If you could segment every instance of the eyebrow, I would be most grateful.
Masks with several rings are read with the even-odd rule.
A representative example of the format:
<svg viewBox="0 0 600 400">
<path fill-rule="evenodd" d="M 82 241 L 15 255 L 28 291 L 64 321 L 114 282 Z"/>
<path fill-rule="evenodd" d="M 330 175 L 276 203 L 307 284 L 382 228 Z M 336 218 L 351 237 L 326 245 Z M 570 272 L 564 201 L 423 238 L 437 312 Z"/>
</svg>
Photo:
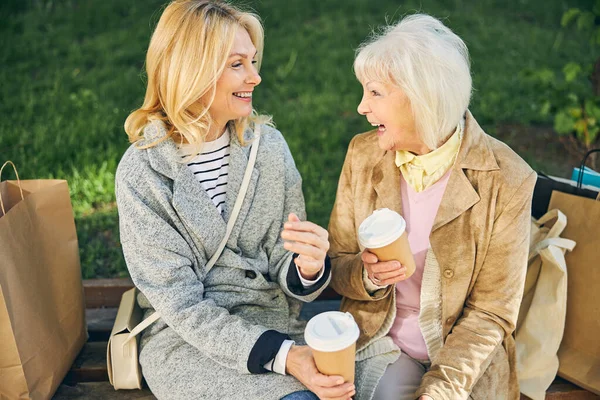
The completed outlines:
<svg viewBox="0 0 600 400">
<path fill-rule="evenodd" d="M 247 53 L 242 53 L 236 52 L 238 53 L 233 53 L 229 55 L 229 58 L 236 57 L 234 56 L 239 56 L 243 58 L 249 58 Z M 254 56 L 252 57 L 255 57 L 256 56 L 258 51 L 256 49 Z"/>
</svg>

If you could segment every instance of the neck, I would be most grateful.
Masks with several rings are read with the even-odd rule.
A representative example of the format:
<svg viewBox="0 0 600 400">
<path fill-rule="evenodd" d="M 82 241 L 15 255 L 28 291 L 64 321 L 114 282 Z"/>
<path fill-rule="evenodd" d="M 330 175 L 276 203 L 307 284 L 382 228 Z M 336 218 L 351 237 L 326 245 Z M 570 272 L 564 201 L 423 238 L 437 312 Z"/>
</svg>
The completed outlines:
<svg viewBox="0 0 600 400">
<path fill-rule="evenodd" d="M 222 125 L 218 124 L 215 124 L 210 130 L 207 135 L 205 139 L 207 141 L 213 141 L 219 139 L 225 132 L 227 128 L 227 124 Z"/>
<path fill-rule="evenodd" d="M 416 145 L 415 145 L 413 149 L 408 149 L 408 151 L 413 152 L 411 153 L 421 156 L 419 155 L 424 155 L 429 153 L 435 150 L 440 147 L 448 141 L 456 131 L 457 130 L 453 130 L 452 132 L 447 135 L 446 136 L 438 145 L 435 149 L 429 149 L 424 143 L 420 143 Z"/>
<path fill-rule="evenodd" d="M 429 149 L 426 145 L 421 143 L 422 144 L 415 145 L 414 148 L 407 150 L 414 154 L 418 155 L 422 155 L 430 153 L 430 152 L 434 150 Z"/>
</svg>

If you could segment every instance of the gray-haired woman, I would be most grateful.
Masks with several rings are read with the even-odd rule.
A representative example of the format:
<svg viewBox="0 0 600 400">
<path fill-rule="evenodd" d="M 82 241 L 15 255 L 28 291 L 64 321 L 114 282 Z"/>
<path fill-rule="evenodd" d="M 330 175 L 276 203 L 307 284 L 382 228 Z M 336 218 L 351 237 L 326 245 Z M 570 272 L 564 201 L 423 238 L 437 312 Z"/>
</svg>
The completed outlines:
<svg viewBox="0 0 600 400">
<path fill-rule="evenodd" d="M 515 366 L 514 330 L 523 288 L 528 254 L 531 198 L 536 176 L 529 166 L 507 146 L 484 133 L 468 109 L 472 85 L 467 47 L 460 38 L 435 18 L 425 15 L 412 15 L 389 27 L 360 47 L 354 64 L 355 72 L 365 91 L 357 111 L 378 129 L 354 137 L 350 145 L 341 176 L 329 226 L 332 266 L 332 287 L 344 296 L 341 310 L 353 313 L 361 329 L 358 345 L 357 399 L 517 399 L 519 395 Z M 390 208 L 402 214 L 407 223 L 408 238 L 417 267 L 416 272 L 407 279 L 404 267 L 397 261 L 379 262 L 377 257 L 359 244 L 356 234 L 360 223 L 377 208 Z"/>
</svg>

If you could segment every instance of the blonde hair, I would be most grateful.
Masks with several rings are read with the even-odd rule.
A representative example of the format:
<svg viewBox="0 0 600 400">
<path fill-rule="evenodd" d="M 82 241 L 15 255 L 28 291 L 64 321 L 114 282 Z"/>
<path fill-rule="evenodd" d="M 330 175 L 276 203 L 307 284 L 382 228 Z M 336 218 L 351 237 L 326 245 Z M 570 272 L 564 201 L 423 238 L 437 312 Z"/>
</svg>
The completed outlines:
<svg viewBox="0 0 600 400">
<path fill-rule="evenodd" d="M 152 36 L 146 58 L 147 87 L 143 105 L 129 115 L 125 122 L 125 130 L 132 144 L 143 138 L 143 129 L 150 121 L 161 120 L 167 128 L 167 135 L 157 141 L 141 147 L 146 148 L 151 147 L 169 138 L 190 143 L 195 150 L 199 150 L 214 122 L 208 111 L 214 99 L 217 81 L 223 72 L 239 27 L 246 29 L 256 50 L 257 68 L 260 68 L 263 48 L 263 28 L 257 15 L 242 11 L 223 1 L 203 0 L 177 0 L 172 2 L 165 8 Z M 259 123 L 270 122 L 270 117 L 259 115 L 253 110 L 251 115 L 231 122 L 233 129 L 242 143 L 244 131 L 250 122 Z"/>
<path fill-rule="evenodd" d="M 361 83 L 372 80 L 394 85 L 402 90 L 410 101 L 416 127 L 424 143 L 431 149 L 436 149 L 457 127 L 469 105 L 472 88 L 468 50 L 463 40 L 436 18 L 421 13 L 404 17 L 399 23 L 383 28 L 381 33 L 375 34 L 358 48 L 354 64 L 354 71 Z"/>
</svg>

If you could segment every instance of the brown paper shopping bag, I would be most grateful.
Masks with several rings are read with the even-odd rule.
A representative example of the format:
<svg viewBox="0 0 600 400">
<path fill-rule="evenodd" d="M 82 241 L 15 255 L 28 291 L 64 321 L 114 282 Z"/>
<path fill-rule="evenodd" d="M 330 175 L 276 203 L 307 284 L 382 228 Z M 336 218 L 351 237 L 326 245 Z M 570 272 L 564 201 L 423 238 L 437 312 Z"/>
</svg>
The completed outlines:
<svg viewBox="0 0 600 400">
<path fill-rule="evenodd" d="M 67 183 L 63 180 L 33 180 L 19 181 L 0 181 L 0 212 L 0 399 L 49 399 L 57 389 L 87 339 L 84 301 L 77 239 Z"/>
<path fill-rule="evenodd" d="M 558 375 L 574 383 L 595 393 L 600 395 L 600 201 L 555 191 L 552 195 L 549 208 L 562 210 L 569 222 L 562 235 L 563 237 L 574 240 L 577 244 L 575 248 L 565 256 L 568 271 L 567 298 L 567 310 L 564 336 L 558 354 L 560 361 Z"/>
</svg>

